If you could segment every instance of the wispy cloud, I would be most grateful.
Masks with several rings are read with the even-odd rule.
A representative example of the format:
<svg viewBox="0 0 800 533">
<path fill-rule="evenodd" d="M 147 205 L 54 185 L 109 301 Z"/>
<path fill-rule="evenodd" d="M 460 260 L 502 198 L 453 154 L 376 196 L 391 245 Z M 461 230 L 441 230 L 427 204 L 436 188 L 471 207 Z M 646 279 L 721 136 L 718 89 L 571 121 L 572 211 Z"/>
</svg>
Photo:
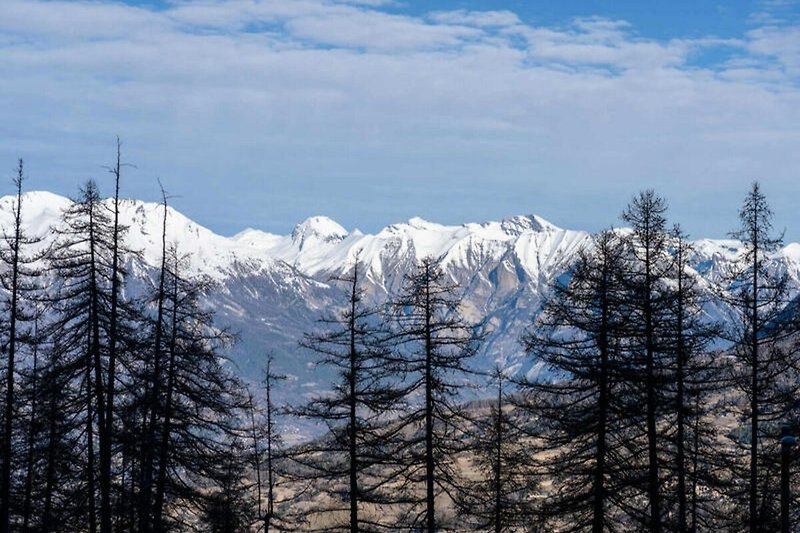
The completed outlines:
<svg viewBox="0 0 800 533">
<path fill-rule="evenodd" d="M 506 10 L 500 11 L 469 11 L 463 10 L 445 11 L 434 12 L 429 15 L 430 19 L 438 23 L 447 24 L 458 24 L 482 27 L 502 27 L 513 26 L 521 24 L 519 17 L 515 13 Z"/>
</svg>

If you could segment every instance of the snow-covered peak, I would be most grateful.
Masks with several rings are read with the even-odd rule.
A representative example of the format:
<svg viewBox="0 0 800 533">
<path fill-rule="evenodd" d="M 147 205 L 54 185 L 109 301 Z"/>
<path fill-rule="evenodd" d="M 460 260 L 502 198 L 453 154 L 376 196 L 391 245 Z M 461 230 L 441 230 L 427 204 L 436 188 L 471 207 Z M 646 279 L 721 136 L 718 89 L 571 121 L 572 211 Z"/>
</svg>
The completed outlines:
<svg viewBox="0 0 800 533">
<path fill-rule="evenodd" d="M 346 229 L 330 218 L 323 216 L 314 216 L 308 218 L 296 226 L 292 233 L 292 241 L 301 249 L 305 246 L 308 241 L 314 240 L 328 243 L 341 241 L 347 237 L 348 233 Z"/>
<path fill-rule="evenodd" d="M 447 228 L 447 226 L 432 222 L 427 220 L 420 217 L 414 217 L 409 218 L 407 225 L 411 227 L 416 229 L 427 230 L 439 231 Z"/>
<path fill-rule="evenodd" d="M 23 202 L 32 209 L 53 210 L 60 210 L 71 204 L 71 200 L 63 196 L 47 191 L 30 191 L 23 194 Z M 11 199 L 15 199 L 15 196 L 6 196 L 1 200 Z"/>
<path fill-rule="evenodd" d="M 252 228 L 248 228 L 231 237 L 232 240 L 244 246 L 255 248 L 267 248 L 273 246 L 283 238 L 281 236 L 259 230 Z"/>
<path fill-rule="evenodd" d="M 701 239 L 693 242 L 694 253 L 705 259 L 710 259 L 714 257 L 718 257 L 733 261 L 738 257 L 742 249 L 742 245 L 740 241 L 731 239 Z"/>
<path fill-rule="evenodd" d="M 33 191 L 24 193 L 22 198 L 23 210 L 23 221 L 26 231 L 32 236 L 43 236 L 49 231 L 50 227 L 60 219 L 62 212 L 72 203 L 68 198 L 45 191 Z M 9 227 L 13 222 L 13 211 L 17 199 L 15 195 L 8 195 L 0 198 L 0 227 Z"/>
<path fill-rule="evenodd" d="M 518 236 L 526 232 L 554 231 L 559 229 L 559 228 L 542 218 L 536 215 L 520 215 L 504 219 L 501 223 L 501 227 L 504 232 L 510 235 Z"/>
<path fill-rule="evenodd" d="M 800 264 L 800 243 L 790 243 L 781 250 L 778 255 L 782 256 L 789 260 Z"/>
</svg>

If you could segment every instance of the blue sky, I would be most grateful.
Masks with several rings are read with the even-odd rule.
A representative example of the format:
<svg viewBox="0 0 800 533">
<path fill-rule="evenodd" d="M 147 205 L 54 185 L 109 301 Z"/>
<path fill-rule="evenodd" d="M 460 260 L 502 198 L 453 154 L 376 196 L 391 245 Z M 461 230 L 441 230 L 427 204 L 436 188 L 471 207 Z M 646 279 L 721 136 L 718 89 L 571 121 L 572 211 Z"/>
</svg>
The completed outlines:
<svg viewBox="0 0 800 533">
<path fill-rule="evenodd" d="M 411 11 L 419 16 L 429 9 L 442 10 L 512 10 L 526 23 L 543 25 L 563 25 L 577 17 L 600 16 L 628 21 L 642 33 L 652 37 L 669 39 L 676 36 L 687 37 L 713 34 L 719 36 L 739 36 L 747 26 L 747 20 L 750 15 L 761 10 L 763 5 L 757 1 L 738 1 L 726 2 L 703 0 L 655 0 L 646 2 L 634 0 L 588 0 L 569 2 L 549 2 L 518 0 L 505 1 L 501 0 L 469 1 L 449 0 L 441 0 L 432 2 L 416 1 L 405 3 Z"/>
<path fill-rule="evenodd" d="M 725 37 L 739 36 L 752 25 L 751 17 L 759 13 L 789 12 L 795 7 L 789 2 L 764 2 L 757 0 L 738 0 L 726 2 L 703 0 L 656 0 L 645 2 L 638 0 L 585 0 L 569 2 L 522 0 L 407 0 L 381 3 L 386 12 L 424 16 L 429 12 L 462 10 L 475 11 L 512 11 L 525 23 L 550 26 L 567 24 L 576 17 L 601 16 L 628 21 L 641 32 L 651 37 L 667 39 L 678 36 L 683 37 L 714 35 Z M 150 7 L 156 9 L 168 9 L 172 3 L 159 0 L 128 0 L 129 5 Z"/>
<path fill-rule="evenodd" d="M 284 234 L 307 216 L 325 214 L 347 227 L 370 231 L 417 215 L 441 223 L 462 223 L 534 212 L 564 227 L 597 230 L 615 223 L 627 199 L 642 188 L 654 188 L 670 200 L 672 217 L 696 236 L 723 237 L 734 225 L 739 200 L 753 179 L 761 180 L 789 240 L 800 240 L 800 221 L 796 220 L 800 188 L 800 4 L 792 0 L 710 1 L 556 1 L 208 0 L 195 2 L 2 0 L 0 10 L 0 156 L 10 174 L 18 156 L 27 159 L 31 187 L 72 195 L 81 181 L 93 176 L 110 192 L 102 166 L 111 160 L 115 134 L 123 137 L 125 157 L 137 166 L 126 171 L 125 195 L 155 200 L 159 177 L 175 195 L 175 206 L 207 227 L 228 235 L 250 226 Z"/>
</svg>

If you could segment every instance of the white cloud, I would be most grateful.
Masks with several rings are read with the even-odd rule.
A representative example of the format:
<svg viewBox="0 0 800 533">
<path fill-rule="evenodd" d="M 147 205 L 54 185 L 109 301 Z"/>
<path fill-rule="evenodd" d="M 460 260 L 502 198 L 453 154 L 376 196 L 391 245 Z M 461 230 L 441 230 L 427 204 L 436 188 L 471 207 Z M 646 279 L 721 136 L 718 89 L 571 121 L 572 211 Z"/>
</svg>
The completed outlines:
<svg viewBox="0 0 800 533">
<path fill-rule="evenodd" d="M 538 59 L 574 66 L 593 65 L 602 65 L 615 68 L 639 68 L 648 69 L 681 65 L 685 61 L 693 43 L 688 41 L 674 40 L 667 43 L 635 38 L 627 33 L 628 24 L 624 22 L 599 19 L 580 19 L 575 21 L 574 27 L 565 29 L 557 29 L 534 27 L 517 28 L 517 31 L 527 39 L 531 56 Z"/>
<path fill-rule="evenodd" d="M 778 23 L 756 28 L 735 41 L 710 38 L 657 40 L 641 36 L 625 22 L 598 18 L 580 19 L 563 28 L 525 25 L 511 12 L 451 11 L 415 17 L 382 9 L 383 2 L 335 2 L 324 0 L 248 0 L 176 2 L 159 11 L 113 3 L 4 0 L 0 10 L 0 159 L 28 158 L 42 185 L 66 191 L 108 159 L 108 141 L 120 133 L 140 168 L 129 194 L 147 195 L 156 174 L 177 182 L 169 186 L 204 204 L 204 220 L 232 229 L 259 224 L 252 213 L 265 211 L 263 224 L 287 224 L 305 214 L 328 214 L 348 225 L 366 227 L 419 215 L 443 221 L 477 219 L 536 209 L 564 224 L 587 227 L 611 223 L 625 197 L 641 186 L 660 187 L 687 216 L 711 194 L 732 212 L 742 188 L 755 176 L 770 181 L 785 202 L 800 192 L 795 169 L 800 168 L 800 91 L 798 87 L 799 27 Z M 695 55 L 721 45 L 735 51 L 734 57 L 713 65 L 696 65 Z M 719 231 L 722 218 L 695 217 L 695 231 Z M 242 220 L 223 220 L 234 211 Z"/>
<path fill-rule="evenodd" d="M 800 26 L 786 27 L 770 25 L 766 27 L 758 28 L 748 32 L 748 38 L 747 49 L 752 53 L 774 58 L 787 74 L 796 78 L 800 78 Z"/>
<path fill-rule="evenodd" d="M 146 30 L 169 31 L 170 24 L 164 17 L 145 9 L 113 3 L 108 4 L 89 2 L 50 1 L 4 0 L 0 5 L 0 32 L 24 37 L 40 45 L 47 43 L 60 46 L 77 41 L 115 37 L 120 38 Z"/>
<path fill-rule="evenodd" d="M 393 6 L 398 5 L 398 2 L 391 0 L 335 0 L 340 3 L 360 5 L 374 7 Z"/>
<path fill-rule="evenodd" d="M 477 11 L 455 10 L 453 11 L 441 11 L 432 13 L 429 18 L 435 22 L 447 24 L 454 24 L 483 27 L 496 27 L 513 26 L 522 23 L 515 13 L 508 11 Z"/>
<path fill-rule="evenodd" d="M 458 46 L 466 40 L 477 39 L 482 35 L 479 30 L 464 26 L 437 24 L 427 24 L 415 18 L 380 13 L 372 11 L 354 11 L 350 12 L 297 17 L 287 22 L 286 26 L 291 35 L 320 44 L 347 47 L 354 47 L 375 50 L 415 50 Z"/>
</svg>

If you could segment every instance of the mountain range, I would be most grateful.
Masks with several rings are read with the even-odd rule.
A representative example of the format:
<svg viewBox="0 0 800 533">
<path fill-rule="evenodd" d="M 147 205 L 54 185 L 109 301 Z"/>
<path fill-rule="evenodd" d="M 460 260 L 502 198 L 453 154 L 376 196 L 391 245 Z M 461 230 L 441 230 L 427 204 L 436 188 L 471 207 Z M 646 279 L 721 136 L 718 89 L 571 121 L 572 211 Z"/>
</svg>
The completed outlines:
<svg viewBox="0 0 800 533">
<path fill-rule="evenodd" d="M 535 215 L 515 216 L 496 222 L 443 225 L 417 218 L 388 226 L 373 235 L 348 230 L 326 216 L 314 216 L 296 225 L 290 235 L 277 235 L 250 228 L 228 238 L 214 233 L 169 207 L 167 237 L 182 253 L 190 255 L 189 270 L 193 275 L 210 277 L 215 283 L 215 290 L 208 295 L 206 303 L 216 310 L 218 324 L 238 333 L 239 340 L 231 350 L 231 363 L 245 380 L 258 381 L 267 353 L 273 353 L 278 367 L 293 380 L 283 396 L 289 401 L 325 389 L 331 375 L 314 365 L 314 357 L 297 345 L 304 333 L 318 328 L 318 319 L 344 303 L 345 294 L 334 278 L 350 270 L 357 256 L 363 265 L 368 297 L 380 305 L 395 295 L 418 260 L 426 256 L 440 257 L 443 270 L 461 288 L 465 318 L 475 322 L 484 321 L 489 332 L 474 365 L 484 369 L 499 364 L 511 371 L 528 371 L 532 365 L 522 352 L 519 339 L 526 325 L 535 317 L 552 282 L 566 274 L 578 251 L 592 243 L 592 235 L 586 231 L 562 229 Z M 127 245 L 139 253 L 129 268 L 140 281 L 155 275 L 159 260 L 163 209 L 162 205 L 127 199 L 122 205 L 121 222 L 128 227 Z M 712 295 L 743 252 L 740 241 L 703 239 L 695 241 L 691 264 L 701 284 Z M 43 237 L 43 245 L 53 238 L 50 229 L 59 225 L 62 211 L 71 203 L 68 198 L 40 191 L 26 193 L 23 198 L 23 221 L 27 234 Z M 777 275 L 787 275 L 793 297 L 800 292 L 800 244 L 791 243 L 769 255 L 769 268 Z M 11 228 L 13 197 L 0 197 L 0 228 Z M 726 314 L 724 302 L 710 298 L 706 307 L 711 319 Z M 129 290 L 135 292 L 141 284 L 129 283 Z"/>
</svg>

